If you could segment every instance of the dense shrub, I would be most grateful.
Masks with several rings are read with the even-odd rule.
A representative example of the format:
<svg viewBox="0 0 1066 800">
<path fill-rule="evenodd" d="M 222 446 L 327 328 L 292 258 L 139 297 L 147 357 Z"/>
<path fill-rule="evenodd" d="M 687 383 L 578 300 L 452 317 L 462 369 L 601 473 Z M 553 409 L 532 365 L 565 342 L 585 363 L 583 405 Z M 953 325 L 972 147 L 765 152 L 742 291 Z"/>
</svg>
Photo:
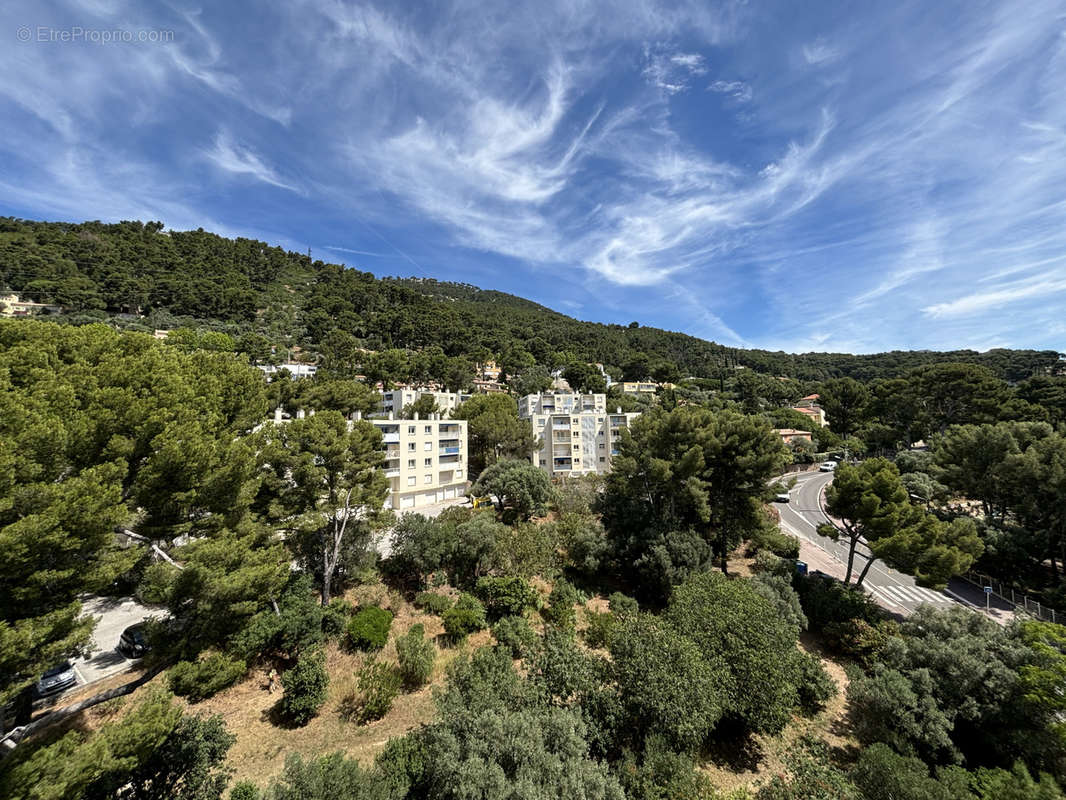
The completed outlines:
<svg viewBox="0 0 1066 800">
<path fill-rule="evenodd" d="M 249 662 L 258 656 L 275 654 L 287 658 L 297 657 L 300 652 L 319 646 L 325 637 L 327 610 L 322 608 L 309 576 L 301 573 L 292 575 L 277 601 L 278 611 L 268 607 L 255 614 L 233 639 L 229 649 Z"/>
<path fill-rule="evenodd" d="M 871 624 L 875 624 L 885 617 L 882 612 L 862 590 L 853 586 L 848 586 L 827 576 L 817 575 L 797 576 L 793 580 L 793 586 L 799 595 L 803 611 L 807 618 L 811 630 L 820 631 L 828 624 L 853 619 L 861 619 Z"/>
<path fill-rule="evenodd" d="M 497 620 L 506 616 L 521 616 L 527 608 L 535 608 L 538 601 L 538 593 L 526 580 L 516 577 L 484 577 L 477 580 L 476 593 L 484 603 L 489 620 Z"/>
<path fill-rule="evenodd" d="M 492 628 L 492 632 L 498 644 L 510 650 L 514 658 L 524 658 L 531 652 L 536 643 L 536 635 L 529 623 L 524 617 L 510 616 L 499 620 Z"/>
<path fill-rule="evenodd" d="M 675 750 L 685 751 L 699 747 L 720 719 L 728 703 L 729 675 L 720 659 L 710 660 L 701 655 L 699 646 L 661 618 L 650 614 L 628 617 L 612 638 L 611 649 L 613 671 L 625 714 L 622 727 L 635 744 L 650 735 L 662 736 Z"/>
<path fill-rule="evenodd" d="M 870 666 L 878 660 L 881 652 L 892 637 L 898 635 L 898 625 L 893 621 L 885 620 L 872 624 L 860 618 L 854 618 L 835 623 L 828 623 L 823 630 L 825 644 L 834 650 L 857 661 L 865 666 Z"/>
<path fill-rule="evenodd" d="M 559 541 L 565 550 L 571 566 L 578 574 L 591 577 L 598 573 L 608 552 L 606 533 L 601 523 L 595 517 L 573 514 L 564 514 L 561 519 L 554 523 Z"/>
<path fill-rule="evenodd" d="M 719 573 L 702 573 L 691 577 L 675 589 L 665 616 L 680 633 L 695 642 L 706 660 L 719 662 L 730 677 L 728 715 L 750 731 L 776 733 L 783 729 L 798 701 L 795 669 L 796 631 L 782 619 L 776 606 L 757 592 L 749 580 L 727 578 Z"/>
<path fill-rule="evenodd" d="M 327 699 L 329 679 L 325 666 L 325 654 L 320 650 L 314 650 L 300 656 L 295 665 L 281 674 L 283 694 L 280 704 L 281 713 L 288 719 L 298 725 L 303 725 L 315 716 Z"/>
<path fill-rule="evenodd" d="M 528 579 L 536 575 L 549 576 L 556 574 L 560 566 L 559 532 L 555 524 L 537 524 L 529 522 L 521 522 L 496 528 L 496 548 L 492 555 L 492 560 L 495 569 L 505 574 Z"/>
<path fill-rule="evenodd" d="M 347 634 L 350 645 L 356 649 L 367 650 L 381 650 L 387 641 L 393 617 L 391 612 L 375 606 L 368 606 L 359 609 L 352 618 L 348 625 Z"/>
<path fill-rule="evenodd" d="M 805 713 L 812 714 L 821 710 L 830 699 L 835 696 L 837 692 L 836 685 L 816 656 L 802 651 L 797 651 L 797 690 L 800 707 Z"/>
<path fill-rule="evenodd" d="M 661 736 L 654 735 L 649 737 L 639 762 L 633 753 L 628 753 L 618 773 L 627 797 L 636 800 L 716 800 L 721 797 L 715 790 L 709 778 L 696 768 L 696 763 L 690 755 L 676 752 Z"/>
<path fill-rule="evenodd" d="M 228 796 L 229 800 L 260 800 L 261 795 L 257 786 L 253 783 L 249 781 L 239 781 L 231 788 Z"/>
<path fill-rule="evenodd" d="M 383 718 L 387 714 L 400 690 L 401 678 L 398 672 L 391 666 L 381 662 L 371 661 L 363 665 L 357 674 L 357 681 L 359 696 L 354 702 L 349 702 L 349 717 L 360 724 Z"/>
<path fill-rule="evenodd" d="M 615 630 L 618 625 L 618 616 L 612 612 L 598 612 L 589 610 L 586 614 L 587 625 L 582 634 L 585 641 L 591 648 L 608 648 Z"/>
<path fill-rule="evenodd" d="M 793 560 L 799 558 L 799 541 L 796 537 L 783 533 L 775 526 L 762 525 L 753 530 L 749 541 L 751 548 L 757 552 L 762 551 L 767 551 L 781 558 Z"/>
<path fill-rule="evenodd" d="M 931 777 L 929 767 L 918 758 L 900 755 L 883 743 L 878 742 L 862 750 L 859 760 L 850 773 L 850 777 L 862 794 L 863 800 L 957 800 L 974 796 L 968 791 L 966 772 L 952 770 L 947 777 L 954 785 Z"/>
<path fill-rule="evenodd" d="M 349 618 L 352 614 L 354 609 L 351 603 L 341 598 L 333 598 L 329 604 L 322 611 L 322 618 L 321 625 L 323 633 L 330 638 L 338 636 L 345 630 Z"/>
<path fill-rule="evenodd" d="M 799 596 L 793 588 L 789 579 L 780 575 L 768 573 L 761 573 L 754 576 L 751 580 L 751 586 L 758 593 L 770 601 L 777 609 L 779 614 L 794 630 L 796 636 L 800 631 L 808 629 L 808 621 L 803 611 Z"/>
<path fill-rule="evenodd" d="M 440 615 L 452 607 L 452 602 L 447 596 L 432 592 L 419 592 L 414 599 L 414 605 L 418 608 L 435 615 Z"/>
<path fill-rule="evenodd" d="M 211 696 L 236 682 L 245 674 L 246 666 L 244 661 L 222 653 L 216 653 L 204 659 L 193 662 L 182 660 L 168 671 L 168 680 L 171 691 L 177 695 L 185 697 L 194 702 Z"/>
<path fill-rule="evenodd" d="M 383 562 L 382 568 L 386 575 L 412 589 L 423 587 L 429 575 L 442 568 L 448 556 L 453 536 L 454 525 L 449 525 L 439 518 L 435 519 L 412 513 L 406 513 L 401 516 L 393 530 L 393 543 L 391 556 Z"/>
<path fill-rule="evenodd" d="M 445 630 L 453 639 L 460 641 L 473 632 L 484 629 L 487 625 L 485 608 L 477 598 L 464 592 L 454 606 L 442 614 L 442 620 Z"/>
<path fill-rule="evenodd" d="M 609 610 L 620 616 L 637 614 L 639 611 L 639 605 L 637 600 L 620 592 L 614 592 L 608 598 Z"/>
<path fill-rule="evenodd" d="M 399 667 L 399 673 L 404 685 L 409 689 L 417 688 L 427 683 L 431 676 L 436 655 L 435 648 L 432 641 L 426 640 L 424 633 L 424 626 L 417 624 L 410 628 L 406 634 L 397 638 L 396 645 Z"/>
<path fill-rule="evenodd" d="M 792 562 L 781 558 L 766 550 L 759 550 L 755 555 L 752 570 L 757 574 L 765 574 L 786 575 L 792 570 Z"/>
<path fill-rule="evenodd" d="M 555 584 L 549 596 L 548 605 L 542 612 L 545 619 L 548 623 L 564 630 L 573 630 L 576 623 L 576 614 L 574 606 L 580 601 L 580 596 L 572 584 L 565 580 L 559 580 Z"/>
<path fill-rule="evenodd" d="M 346 758 L 340 751 L 305 761 L 298 753 L 292 753 L 286 758 L 282 774 L 272 782 L 264 796 L 270 800 L 364 800 L 383 796 L 376 785 L 377 781 L 371 771 L 362 767 L 355 758 Z"/>
</svg>

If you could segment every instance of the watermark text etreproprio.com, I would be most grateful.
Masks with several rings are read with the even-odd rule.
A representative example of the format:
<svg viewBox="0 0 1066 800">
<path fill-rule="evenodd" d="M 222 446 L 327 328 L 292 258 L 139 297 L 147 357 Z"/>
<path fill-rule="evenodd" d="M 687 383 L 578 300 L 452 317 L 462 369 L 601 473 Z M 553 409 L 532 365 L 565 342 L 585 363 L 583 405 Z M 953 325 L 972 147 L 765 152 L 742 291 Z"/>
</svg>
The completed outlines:
<svg viewBox="0 0 1066 800">
<path fill-rule="evenodd" d="M 169 43 L 175 40 L 174 30 L 156 29 L 112 29 L 90 28 L 80 26 L 60 27 L 40 26 L 21 26 L 17 28 L 16 37 L 19 42 L 52 43 L 126 44 L 139 43 Z"/>
</svg>

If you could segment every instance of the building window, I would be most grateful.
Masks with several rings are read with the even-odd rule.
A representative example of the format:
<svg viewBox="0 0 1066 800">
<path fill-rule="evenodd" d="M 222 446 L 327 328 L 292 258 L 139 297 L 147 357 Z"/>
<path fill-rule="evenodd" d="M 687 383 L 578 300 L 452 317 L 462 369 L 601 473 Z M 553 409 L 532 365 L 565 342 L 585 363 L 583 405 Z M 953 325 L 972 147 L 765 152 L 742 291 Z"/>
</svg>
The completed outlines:
<svg viewBox="0 0 1066 800">
<path fill-rule="evenodd" d="M 600 444 L 599 442 L 598 448 L 601 450 L 605 449 L 605 444 L 601 442 Z"/>
<path fill-rule="evenodd" d="M 599 462 L 604 463 L 606 462 L 606 458 L 604 456 L 600 456 L 599 458 Z"/>
<path fill-rule="evenodd" d="M 416 464 L 416 460 L 414 459 L 408 459 L 407 464 L 407 468 L 411 469 L 415 468 Z"/>
<path fill-rule="evenodd" d="M 410 486 L 415 486 L 416 484 L 416 480 L 415 476 L 409 476 L 407 480 L 407 485 Z"/>
<path fill-rule="evenodd" d="M 426 452 L 432 451 L 433 447 L 433 443 L 431 442 L 425 442 L 424 445 L 424 451 L 428 451 Z"/>
<path fill-rule="evenodd" d="M 409 442 L 408 447 L 409 451 L 415 451 L 416 449 L 416 444 L 413 442 Z"/>
<path fill-rule="evenodd" d="M 416 431 L 416 426 L 410 425 L 412 426 L 408 426 L 408 434 L 414 435 Z"/>
<path fill-rule="evenodd" d="M 429 467 L 433 466 L 432 465 L 432 457 L 429 457 L 424 459 L 424 466 Z"/>
<path fill-rule="evenodd" d="M 432 432 L 432 427 L 431 425 L 428 425 L 424 426 L 424 433 L 427 434 L 431 434 Z"/>
<path fill-rule="evenodd" d="M 432 476 L 431 474 L 428 474 L 424 475 L 424 484 L 429 486 L 432 482 Z"/>
</svg>

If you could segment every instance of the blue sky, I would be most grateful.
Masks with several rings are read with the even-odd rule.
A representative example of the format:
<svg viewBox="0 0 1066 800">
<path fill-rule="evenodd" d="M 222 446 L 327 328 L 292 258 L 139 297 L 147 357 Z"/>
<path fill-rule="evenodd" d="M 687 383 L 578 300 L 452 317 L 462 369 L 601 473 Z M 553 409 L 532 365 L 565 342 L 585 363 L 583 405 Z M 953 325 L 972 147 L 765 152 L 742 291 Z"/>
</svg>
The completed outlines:
<svg viewBox="0 0 1066 800">
<path fill-rule="evenodd" d="M 1061 2 L 726 3 L 458 2 L 368 4 L 293 0 L 272 11 L 230 0 L 199 5 L 89 0 L 70 3 L 6 2 L 0 16 L 0 213 L 40 219 L 158 219 L 170 226 L 254 237 L 384 275 L 430 276 L 513 292 L 583 319 L 656 325 L 731 344 L 794 351 L 1021 347 L 1066 349 L 1066 12 Z"/>
</svg>

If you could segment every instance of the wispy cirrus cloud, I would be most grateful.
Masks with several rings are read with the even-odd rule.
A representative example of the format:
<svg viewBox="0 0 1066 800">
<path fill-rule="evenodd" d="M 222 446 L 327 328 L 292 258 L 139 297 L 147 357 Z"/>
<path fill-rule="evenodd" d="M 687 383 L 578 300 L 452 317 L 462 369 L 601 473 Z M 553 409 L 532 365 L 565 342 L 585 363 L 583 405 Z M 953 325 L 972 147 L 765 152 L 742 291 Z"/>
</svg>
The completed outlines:
<svg viewBox="0 0 1066 800">
<path fill-rule="evenodd" d="M 644 58 L 645 62 L 642 73 L 645 78 L 652 86 L 668 95 L 673 95 L 686 91 L 692 84 L 694 78 L 705 75 L 707 70 L 705 57 L 698 53 L 670 52 L 665 45 L 647 45 L 644 50 Z"/>
<path fill-rule="evenodd" d="M 751 86 L 743 81 L 735 81 L 716 80 L 707 87 L 708 90 L 717 93 L 726 95 L 737 101 L 746 102 L 752 100 L 753 92 Z"/>
<path fill-rule="evenodd" d="M 833 46 L 823 39 L 819 37 L 816 41 L 803 45 L 801 49 L 804 61 L 809 65 L 823 65 L 830 64 L 839 60 L 842 54 L 839 48 Z"/>
<path fill-rule="evenodd" d="M 239 175 L 247 175 L 261 182 L 302 194 L 299 188 L 282 180 L 273 168 L 267 165 L 260 156 L 247 147 L 234 141 L 229 131 L 223 130 L 216 135 L 212 147 L 204 152 L 205 157 L 223 171 Z"/>
<path fill-rule="evenodd" d="M 1061 258 L 1066 245 L 1066 49 L 1057 2 L 1034 0 L 1021 15 L 1005 5 L 939 4 L 935 9 L 871 7 L 846 19 L 816 3 L 783 26 L 788 4 L 549 1 L 498 6 L 454 0 L 428 9 L 356 0 L 306 0 L 275 8 L 235 5 L 157 7 L 132 0 L 42 5 L 17 1 L 0 14 L 34 24 L 173 29 L 171 45 L 0 47 L 0 151 L 7 167 L 0 181 L 8 213 L 64 218 L 162 218 L 168 223 L 263 235 L 282 243 L 335 242 L 333 253 L 401 260 L 408 269 L 527 294 L 549 305 L 570 302 L 595 318 L 663 324 L 727 341 L 783 348 L 959 347 L 1001 342 L 1053 346 L 1066 293 Z"/>
</svg>

